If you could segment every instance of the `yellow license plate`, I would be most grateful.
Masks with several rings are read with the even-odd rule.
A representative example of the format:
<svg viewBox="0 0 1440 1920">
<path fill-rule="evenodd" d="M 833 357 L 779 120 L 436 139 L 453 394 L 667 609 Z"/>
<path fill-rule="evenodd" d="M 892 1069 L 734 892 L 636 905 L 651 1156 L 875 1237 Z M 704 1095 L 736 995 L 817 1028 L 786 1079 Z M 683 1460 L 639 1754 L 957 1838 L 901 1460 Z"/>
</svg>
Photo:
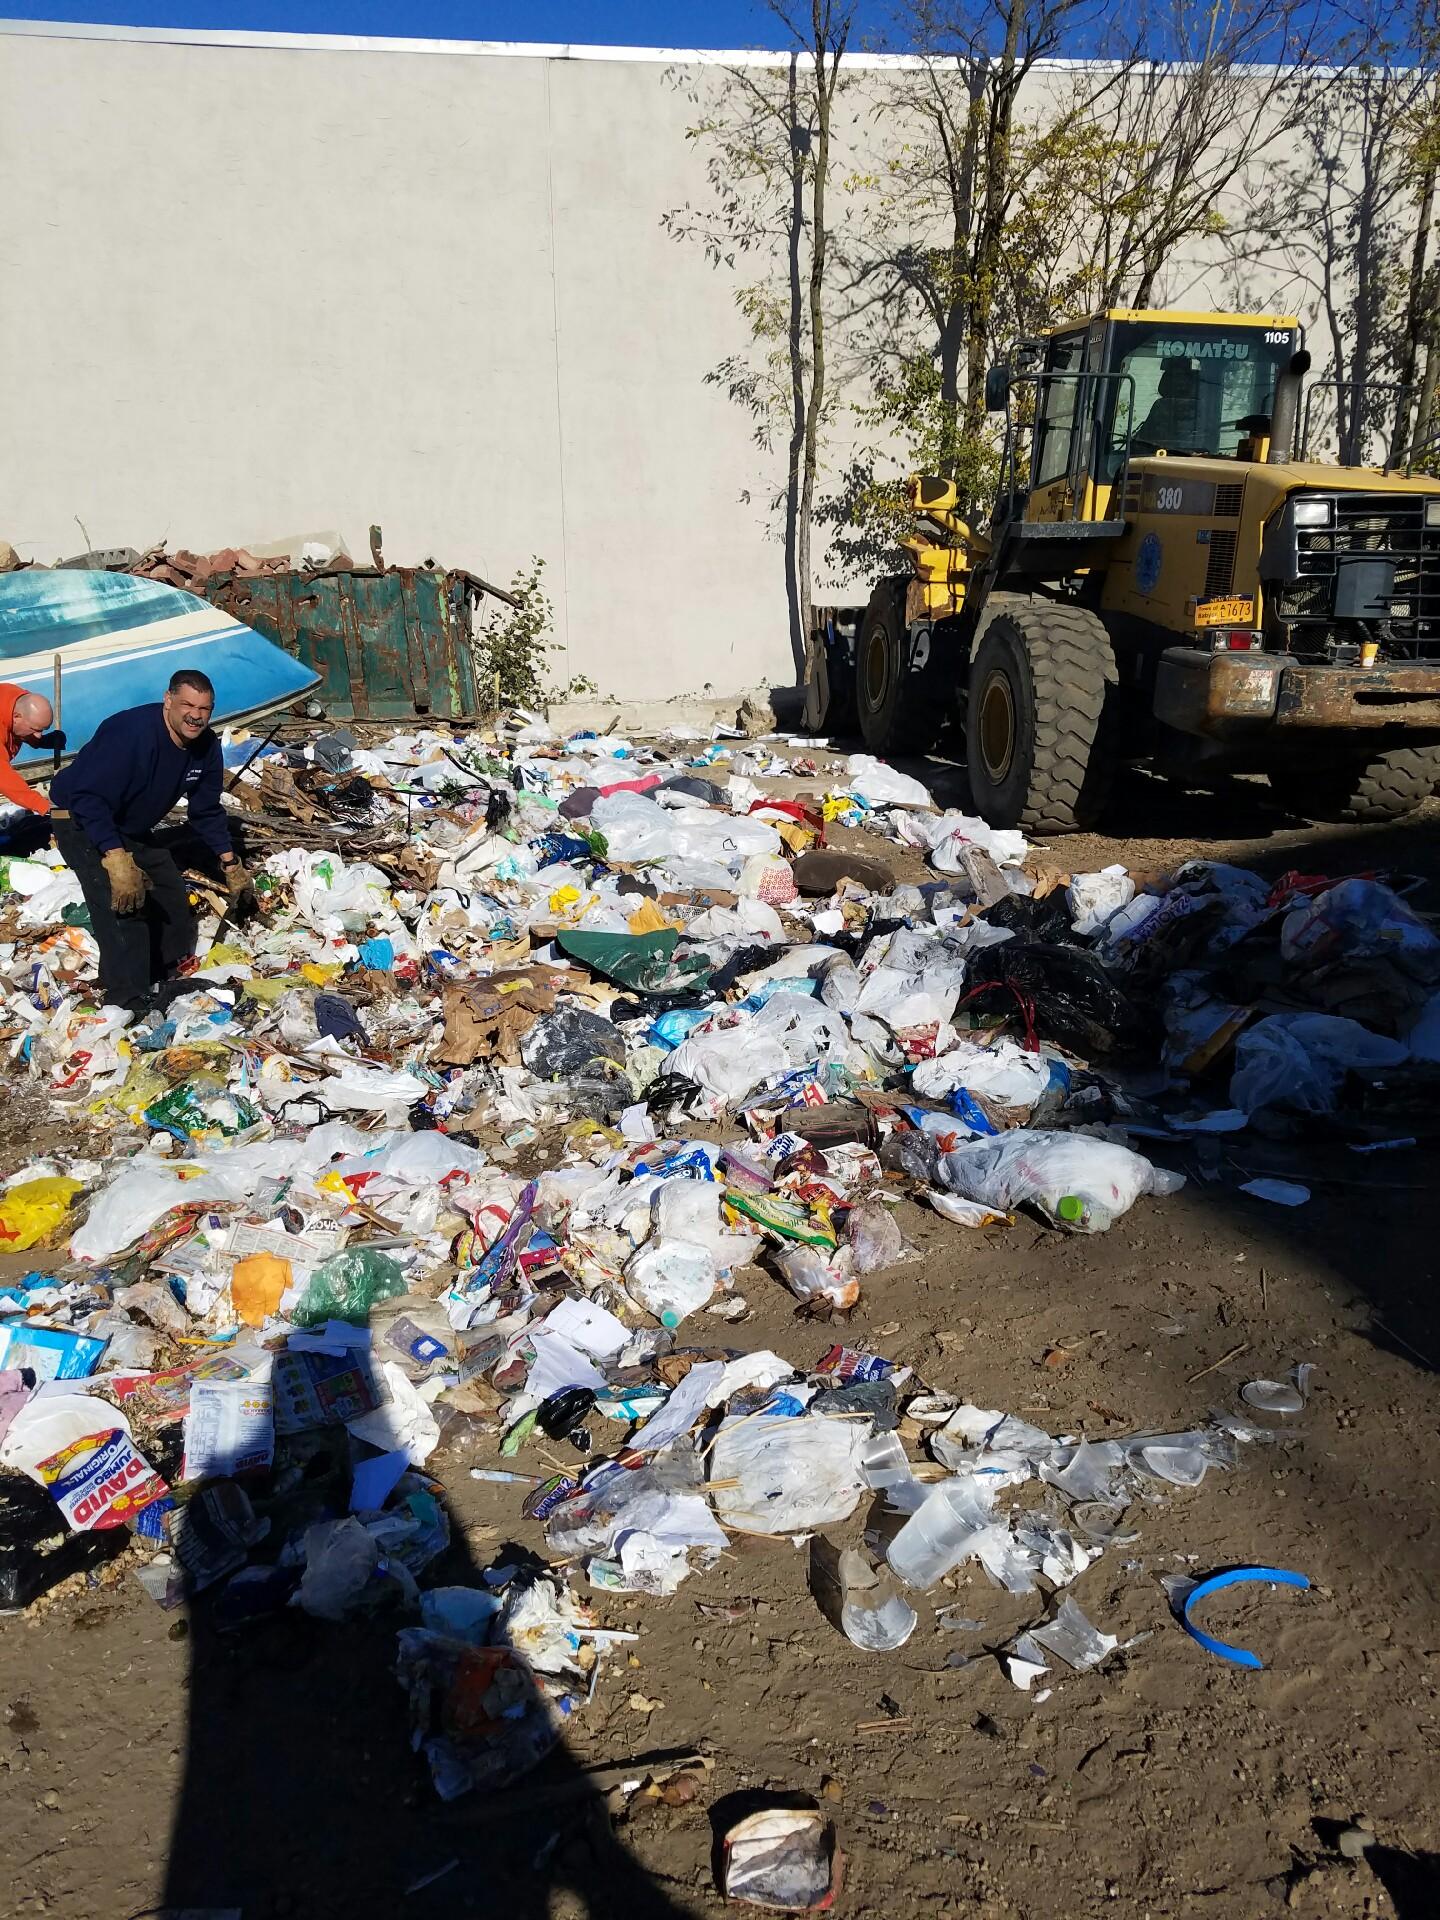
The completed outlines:
<svg viewBox="0 0 1440 1920">
<path fill-rule="evenodd" d="M 1251 598 L 1230 597 L 1196 604 L 1195 619 L 1196 627 L 1208 627 L 1252 624 L 1254 617 L 1254 604 Z"/>
</svg>

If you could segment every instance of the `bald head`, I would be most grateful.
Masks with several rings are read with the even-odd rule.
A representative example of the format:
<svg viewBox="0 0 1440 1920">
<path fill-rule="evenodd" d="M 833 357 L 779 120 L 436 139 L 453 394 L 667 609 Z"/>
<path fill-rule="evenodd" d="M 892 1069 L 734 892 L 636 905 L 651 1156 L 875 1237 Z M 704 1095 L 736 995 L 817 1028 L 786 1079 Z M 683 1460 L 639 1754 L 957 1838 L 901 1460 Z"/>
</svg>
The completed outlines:
<svg viewBox="0 0 1440 1920">
<path fill-rule="evenodd" d="M 51 702 L 43 695 L 32 693 L 25 693 L 15 702 L 12 719 L 12 729 L 17 739 L 23 742 L 34 740 L 48 731 L 52 725 L 53 713 Z"/>
</svg>

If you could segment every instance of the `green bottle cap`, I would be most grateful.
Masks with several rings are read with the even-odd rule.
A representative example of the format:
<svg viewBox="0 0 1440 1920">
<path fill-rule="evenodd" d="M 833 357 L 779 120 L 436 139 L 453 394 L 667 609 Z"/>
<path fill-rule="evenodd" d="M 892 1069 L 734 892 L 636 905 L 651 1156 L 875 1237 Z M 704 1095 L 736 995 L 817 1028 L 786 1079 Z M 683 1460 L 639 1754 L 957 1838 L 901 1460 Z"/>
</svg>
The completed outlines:
<svg viewBox="0 0 1440 1920">
<path fill-rule="evenodd" d="M 1077 1195 L 1064 1195 L 1059 1201 L 1057 1211 L 1059 1218 L 1068 1222 L 1077 1222 L 1083 1219 L 1085 1214 L 1085 1202 Z"/>
</svg>

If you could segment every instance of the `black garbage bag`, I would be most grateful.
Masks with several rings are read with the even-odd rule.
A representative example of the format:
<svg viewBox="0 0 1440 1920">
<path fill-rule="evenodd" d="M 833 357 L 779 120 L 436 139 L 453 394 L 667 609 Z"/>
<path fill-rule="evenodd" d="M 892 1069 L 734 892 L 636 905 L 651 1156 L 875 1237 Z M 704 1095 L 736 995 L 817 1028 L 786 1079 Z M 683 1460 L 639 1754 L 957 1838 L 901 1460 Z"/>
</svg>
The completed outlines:
<svg viewBox="0 0 1440 1920">
<path fill-rule="evenodd" d="M 623 1037 L 609 1020 L 585 1009 L 565 1005 L 538 1020 L 521 1042 L 522 1063 L 539 1078 L 552 1081 L 575 1079 L 597 1063 L 608 1062 L 623 1069 L 627 1053 Z"/>
<path fill-rule="evenodd" d="M 620 996 L 610 1003 L 609 1016 L 616 1023 L 643 1017 L 652 1021 L 665 1012 L 700 1010 L 712 1005 L 713 996 L 709 993 L 677 991 L 672 993 L 658 993 L 641 998 L 633 996 Z"/>
<path fill-rule="evenodd" d="M 652 1081 L 644 1096 L 648 1113 L 654 1118 L 676 1110 L 685 1115 L 704 1098 L 703 1090 L 698 1083 L 684 1075 L 676 1073 L 662 1073 Z"/>
<path fill-rule="evenodd" d="M 986 911 L 984 917 L 986 924 L 1012 930 L 1018 939 L 1067 946 L 1084 947 L 1087 943 L 1073 933 L 1071 922 L 1072 916 L 1065 892 L 1057 888 L 1041 900 L 1029 895 L 1009 893 Z"/>
<path fill-rule="evenodd" d="M 780 956 L 774 945 L 757 944 L 742 946 L 730 955 L 710 977 L 709 986 L 712 993 L 724 995 L 733 987 L 741 976 L 771 964 Z"/>
<path fill-rule="evenodd" d="M 1159 1022 L 1154 1007 L 1134 999 L 1092 953 L 1081 948 L 1018 938 L 982 951 L 971 961 L 958 1011 L 975 1015 L 1005 1015 L 1022 1028 L 1027 1040 L 1050 1040 L 1084 1056 L 1135 1051 L 1158 1042 Z"/>
</svg>

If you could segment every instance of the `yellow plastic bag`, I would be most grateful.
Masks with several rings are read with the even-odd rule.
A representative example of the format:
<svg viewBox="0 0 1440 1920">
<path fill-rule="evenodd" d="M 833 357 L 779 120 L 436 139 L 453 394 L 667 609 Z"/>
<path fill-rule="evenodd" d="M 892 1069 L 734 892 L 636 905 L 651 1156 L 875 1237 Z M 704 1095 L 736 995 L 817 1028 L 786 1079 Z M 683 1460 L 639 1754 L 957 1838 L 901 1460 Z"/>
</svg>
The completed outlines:
<svg viewBox="0 0 1440 1920">
<path fill-rule="evenodd" d="M 241 983 L 241 996 L 266 1005 L 275 1003 L 287 992 L 293 990 L 294 978 L 288 974 L 274 977 L 253 977 Z"/>
<path fill-rule="evenodd" d="M 0 1251 L 16 1252 L 30 1249 L 46 1239 L 65 1222 L 84 1183 L 66 1177 L 52 1176 L 19 1183 L 0 1195 Z"/>
</svg>

